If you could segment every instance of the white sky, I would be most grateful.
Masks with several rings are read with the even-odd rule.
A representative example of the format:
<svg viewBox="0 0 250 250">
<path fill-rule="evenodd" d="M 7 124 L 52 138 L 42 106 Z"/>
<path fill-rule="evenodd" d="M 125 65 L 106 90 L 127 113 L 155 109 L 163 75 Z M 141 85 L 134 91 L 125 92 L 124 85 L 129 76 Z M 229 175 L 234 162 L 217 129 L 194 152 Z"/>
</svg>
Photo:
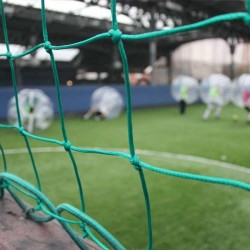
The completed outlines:
<svg viewBox="0 0 250 250">
<path fill-rule="evenodd" d="M 73 0 L 46 0 L 45 2 L 45 6 L 47 10 L 55 11 L 65 13 L 71 13 L 75 15 L 87 17 L 91 18 L 100 19 L 111 20 L 111 11 L 108 9 L 104 7 L 100 6 L 87 6 L 86 2 L 81 2 Z M 16 5 L 27 6 L 40 9 L 41 7 L 41 1 L 39 0 L 3 0 L 3 2 Z M 132 19 L 125 15 L 121 14 L 117 14 L 117 19 L 119 23 L 127 24 L 128 25 L 132 25 L 133 23 Z M 105 6 L 107 1 L 105 0 L 101 0 L 103 1 L 99 2 Z"/>
</svg>

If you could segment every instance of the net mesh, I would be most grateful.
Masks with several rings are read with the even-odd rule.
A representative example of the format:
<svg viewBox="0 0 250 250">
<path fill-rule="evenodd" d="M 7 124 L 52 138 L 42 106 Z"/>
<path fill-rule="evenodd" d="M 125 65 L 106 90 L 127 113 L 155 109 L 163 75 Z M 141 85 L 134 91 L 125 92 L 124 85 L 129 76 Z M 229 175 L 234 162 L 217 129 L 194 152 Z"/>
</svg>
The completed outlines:
<svg viewBox="0 0 250 250">
<path fill-rule="evenodd" d="M 109 155 L 127 159 L 138 173 L 145 198 L 145 204 L 147 213 L 148 237 L 148 249 L 153 249 L 152 228 L 150 206 L 150 202 L 146 182 L 144 176 L 144 170 L 152 171 L 161 174 L 181 178 L 232 186 L 250 191 L 250 185 L 246 183 L 231 179 L 219 178 L 174 171 L 164 169 L 145 163 L 136 155 L 135 150 L 133 131 L 131 93 L 129 77 L 129 66 L 123 41 L 131 41 L 142 40 L 168 36 L 201 28 L 223 22 L 238 20 L 243 20 L 246 25 L 250 25 L 250 0 L 246 0 L 245 4 L 246 8 L 246 12 L 224 14 L 207 19 L 196 23 L 173 28 L 168 30 L 154 31 L 141 34 L 123 34 L 119 29 L 116 12 L 116 0 L 111 0 L 110 4 L 112 21 L 111 20 L 112 29 L 106 32 L 96 35 L 85 40 L 69 44 L 58 46 L 51 44 L 48 33 L 46 21 L 46 0 L 41 0 L 41 22 L 43 38 L 43 42 L 20 54 L 13 54 L 10 48 L 7 25 L 5 15 L 3 0 L 0 0 L 0 9 L 3 34 L 6 47 L 6 52 L 0 55 L 8 60 L 13 86 L 13 91 L 16 102 L 16 109 L 18 122 L 18 126 L 0 124 L 0 129 L 15 129 L 19 131 L 26 145 L 33 168 L 36 181 L 35 186 L 22 179 L 8 171 L 5 154 L 0 140 L 0 149 L 2 156 L 2 160 L 3 170 L 0 174 L 0 197 L 4 197 L 4 189 L 8 190 L 18 204 L 32 220 L 39 222 L 46 222 L 56 218 L 75 242 L 82 249 L 88 249 L 80 237 L 72 228 L 72 224 L 78 225 L 84 233 L 82 237 L 89 237 L 99 245 L 103 250 L 108 248 L 90 232 L 90 228 L 99 234 L 109 245 L 115 249 L 125 249 L 125 247 L 101 225 L 91 217 L 86 214 L 84 197 L 81 180 L 79 175 L 76 161 L 72 152 L 92 153 Z M 69 140 L 65 126 L 64 117 L 59 78 L 56 61 L 54 57 L 54 51 L 82 47 L 86 45 L 104 39 L 110 39 L 118 48 L 123 65 L 124 81 L 126 92 L 127 128 L 128 142 L 129 153 L 105 150 L 82 148 L 72 145 Z M 16 74 L 15 59 L 21 58 L 34 52 L 42 47 L 49 54 L 51 63 L 59 110 L 60 124 L 63 141 L 58 140 L 35 135 L 26 131 L 22 123 L 18 99 L 18 84 Z M 81 207 L 80 209 L 66 203 L 56 206 L 44 195 L 32 150 L 30 143 L 30 139 L 42 141 L 61 146 L 67 153 L 72 163 L 78 187 Z M 18 190 L 23 194 L 33 199 L 37 205 L 31 208 L 27 206 L 20 196 L 15 192 Z M 62 216 L 63 211 L 69 213 L 76 219 L 70 220 Z M 36 211 L 43 211 L 42 215 Z"/>
</svg>

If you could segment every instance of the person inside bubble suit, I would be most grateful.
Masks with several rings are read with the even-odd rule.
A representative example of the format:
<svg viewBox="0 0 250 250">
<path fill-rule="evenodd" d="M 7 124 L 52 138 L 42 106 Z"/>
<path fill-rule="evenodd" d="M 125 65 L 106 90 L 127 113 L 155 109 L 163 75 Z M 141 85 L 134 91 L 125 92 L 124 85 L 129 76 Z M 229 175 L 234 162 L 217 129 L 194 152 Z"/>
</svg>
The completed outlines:
<svg viewBox="0 0 250 250">
<path fill-rule="evenodd" d="M 250 90 L 249 88 L 245 88 L 247 89 L 244 89 L 242 93 L 243 99 L 243 103 L 244 107 L 247 112 L 247 123 L 250 124 Z"/>
<path fill-rule="evenodd" d="M 213 111 L 214 113 L 216 118 L 220 118 L 221 113 L 223 104 L 222 99 L 220 92 L 220 90 L 218 86 L 214 85 L 210 87 L 208 95 L 207 107 L 204 113 L 203 114 L 203 120 L 208 120 L 208 119 Z"/>
<path fill-rule="evenodd" d="M 123 98 L 119 92 L 114 88 L 108 86 L 104 86 L 99 88 L 94 91 L 91 97 L 91 103 L 90 108 L 87 112 L 83 117 L 84 120 L 93 119 L 97 121 L 103 120 L 106 119 L 113 119 L 118 118 L 123 108 L 124 103 Z"/>
</svg>

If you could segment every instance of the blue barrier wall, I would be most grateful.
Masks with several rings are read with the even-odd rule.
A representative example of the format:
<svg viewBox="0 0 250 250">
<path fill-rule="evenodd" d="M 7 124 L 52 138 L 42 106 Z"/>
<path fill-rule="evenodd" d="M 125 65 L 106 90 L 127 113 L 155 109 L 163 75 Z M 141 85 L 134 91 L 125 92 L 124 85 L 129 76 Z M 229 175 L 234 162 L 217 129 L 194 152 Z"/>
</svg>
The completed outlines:
<svg viewBox="0 0 250 250">
<path fill-rule="evenodd" d="M 173 105 L 177 102 L 172 98 L 170 91 L 170 87 L 167 85 L 162 86 L 156 85 L 150 86 L 134 86 L 131 88 L 132 96 L 132 104 L 133 108 L 139 108 L 157 106 Z M 95 89 L 105 85 L 90 85 L 88 86 L 75 86 L 69 87 L 65 86 L 61 87 L 61 91 L 63 104 L 63 109 L 65 114 L 70 113 L 84 113 L 89 109 L 91 96 Z M 8 102 L 13 95 L 13 89 L 9 87 L 0 87 L 0 119 L 6 119 Z M 53 86 L 39 87 L 39 89 L 43 90 L 51 99 L 54 105 L 55 112 L 58 113 L 58 108 L 55 88 Z M 124 85 L 111 85 L 115 88 L 121 93 L 125 101 L 125 89 Z"/>
</svg>

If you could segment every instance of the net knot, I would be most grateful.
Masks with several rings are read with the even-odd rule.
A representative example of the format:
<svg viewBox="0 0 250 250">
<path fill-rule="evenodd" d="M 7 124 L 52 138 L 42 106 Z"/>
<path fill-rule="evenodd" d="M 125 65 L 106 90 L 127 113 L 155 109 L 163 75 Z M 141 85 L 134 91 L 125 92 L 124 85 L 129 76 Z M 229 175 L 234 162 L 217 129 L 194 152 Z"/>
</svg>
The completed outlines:
<svg viewBox="0 0 250 250">
<path fill-rule="evenodd" d="M 64 148 L 66 151 L 70 151 L 72 145 L 71 144 L 69 141 L 65 141 L 67 142 L 64 142 Z"/>
<path fill-rule="evenodd" d="M 6 183 L 0 180 L 0 190 L 1 190 L 8 187 L 9 186 L 8 183 Z M 1 196 L 0 195 L 0 197 L 1 197 Z"/>
<path fill-rule="evenodd" d="M 83 238 L 84 239 L 88 237 L 89 235 L 87 228 L 87 227 L 86 223 L 81 223 L 80 226 L 80 228 L 83 232 L 82 236 Z"/>
<path fill-rule="evenodd" d="M 44 49 L 45 47 L 46 52 L 50 53 L 51 51 L 51 43 L 48 41 L 47 40 L 44 44 Z"/>
<path fill-rule="evenodd" d="M 248 26 L 250 27 L 250 14 L 248 14 L 244 19 L 244 23 Z"/>
<path fill-rule="evenodd" d="M 12 57 L 12 53 L 10 52 L 6 52 L 6 54 L 5 54 L 7 58 L 11 58 Z"/>
<path fill-rule="evenodd" d="M 113 30 L 115 29 L 111 29 L 110 31 L 109 29 L 109 33 L 113 42 L 117 44 L 120 40 L 121 38 L 122 33 L 119 29 Z"/>
<path fill-rule="evenodd" d="M 26 208 L 24 212 L 25 212 L 26 217 L 30 217 L 28 216 L 36 211 L 35 210 L 33 207 L 30 207 Z"/>
<path fill-rule="evenodd" d="M 136 170 L 139 170 L 140 168 L 140 158 L 136 155 L 134 155 L 131 159 L 130 161 L 133 166 Z"/>
<path fill-rule="evenodd" d="M 19 127 L 19 131 L 21 135 L 22 134 L 24 137 L 25 133 L 25 128 L 23 127 Z"/>
</svg>

